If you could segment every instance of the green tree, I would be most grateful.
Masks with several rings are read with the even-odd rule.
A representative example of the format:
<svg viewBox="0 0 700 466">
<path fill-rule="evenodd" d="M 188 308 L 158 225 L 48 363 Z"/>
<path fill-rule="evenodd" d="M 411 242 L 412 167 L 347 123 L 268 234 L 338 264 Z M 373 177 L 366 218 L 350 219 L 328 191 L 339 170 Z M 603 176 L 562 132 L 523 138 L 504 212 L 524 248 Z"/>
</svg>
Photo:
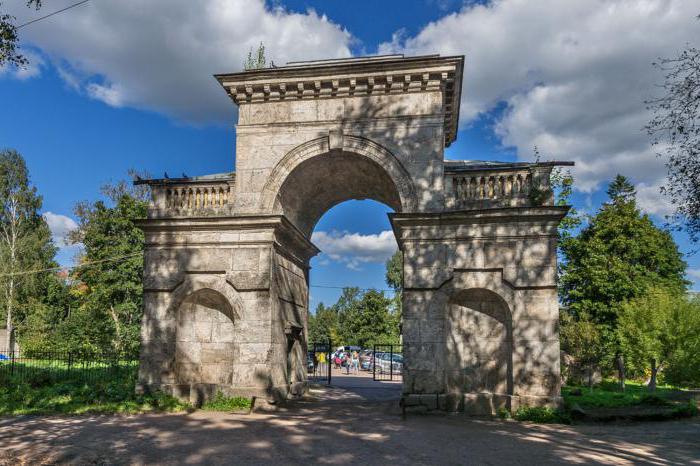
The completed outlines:
<svg viewBox="0 0 700 466">
<path fill-rule="evenodd" d="M 139 344 L 139 331 L 142 313 L 143 233 L 135 224 L 135 220 L 145 218 L 147 211 L 147 191 L 141 187 L 132 187 L 123 182 L 114 185 L 104 186 L 103 191 L 109 201 L 84 202 L 77 205 L 75 211 L 80 226 L 71 239 L 84 245 L 84 254 L 81 259 L 81 264 L 74 276 L 85 288 L 81 307 L 74 317 L 73 322 L 91 322 L 89 328 L 83 330 L 79 345 L 92 349 L 135 352 Z"/>
<path fill-rule="evenodd" d="M 560 240 L 560 251 L 563 259 L 560 265 L 560 296 L 566 312 L 575 320 L 588 318 L 599 327 L 601 334 L 601 345 L 604 350 L 604 362 L 609 363 L 615 358 L 621 389 L 624 390 L 625 364 L 620 348 L 619 335 L 617 331 L 618 318 L 624 302 L 644 294 L 649 288 L 658 286 L 679 292 L 684 291 L 687 285 L 684 275 L 686 265 L 673 239 L 668 231 L 657 227 L 650 219 L 637 208 L 635 189 L 625 177 L 618 175 L 610 185 L 607 192 L 609 199 L 589 221 L 577 236 L 569 235 Z"/>
<path fill-rule="evenodd" d="M 623 305 L 619 318 L 618 332 L 622 348 L 632 366 L 639 372 L 648 368 L 649 378 L 648 387 L 651 392 L 656 389 L 658 372 L 670 364 L 686 364 L 681 356 L 688 355 L 692 351 L 697 350 L 700 329 L 698 307 L 683 295 L 669 289 L 656 287 L 648 289 L 646 293 L 632 299 Z"/>
<path fill-rule="evenodd" d="M 4 13 L 0 10 L 0 67 L 6 64 L 17 66 L 25 66 L 28 60 L 18 52 L 18 46 L 19 36 L 17 32 L 18 28 L 15 24 L 15 18 L 8 14 Z M 26 3 L 27 7 L 35 7 L 37 10 L 41 8 L 42 0 L 28 0 Z M 2 2 L 0 2 L 0 8 L 2 7 Z"/>
<path fill-rule="evenodd" d="M 676 208 L 675 220 L 677 225 L 686 229 L 692 241 L 697 241 L 700 237 L 700 49 L 697 42 L 694 46 L 690 44 L 675 57 L 662 59 L 653 65 L 666 75 L 661 88 L 663 92 L 661 96 L 646 103 L 654 116 L 646 127 L 654 146 L 661 148 L 659 155 L 664 157 L 668 171 L 668 179 L 662 191 Z"/>
<path fill-rule="evenodd" d="M 669 359 L 663 376 L 667 382 L 678 386 L 691 387 L 700 386 L 700 297 L 696 296 L 689 298 L 682 308 L 676 330 L 676 337 L 680 343 Z"/>
<path fill-rule="evenodd" d="M 244 64 L 244 70 L 252 70 L 263 69 L 267 66 L 265 54 L 265 48 L 263 43 L 261 41 L 256 52 L 254 55 L 252 48 L 250 49 L 246 60 Z"/>
<path fill-rule="evenodd" d="M 674 290 L 683 291 L 687 285 L 684 276 L 686 265 L 673 239 L 668 231 L 659 228 L 637 208 L 634 189 L 625 177 L 618 175 L 608 190 L 609 199 L 579 234 L 564 241 L 561 247 L 564 260 L 561 269 L 560 285 L 561 299 L 573 316 L 586 315 L 594 322 L 602 326 L 606 337 L 612 338 L 617 324 L 617 318 L 625 301 L 643 295 L 651 286 L 658 286 Z"/>
<path fill-rule="evenodd" d="M 599 327 L 586 316 L 580 316 L 576 319 L 564 311 L 561 315 L 560 337 L 562 350 L 574 358 L 577 364 L 586 369 L 589 388 L 592 392 L 593 384 L 593 376 L 596 366 L 599 365 L 604 354 L 604 349 L 601 333 Z"/>
<path fill-rule="evenodd" d="M 338 315 L 337 310 L 333 307 L 326 307 L 323 303 L 319 303 L 314 313 L 309 315 L 309 343 L 325 343 L 329 338 L 333 341 L 338 341 Z"/>
<path fill-rule="evenodd" d="M 2 150 L 0 154 L 0 261 L 4 266 L 0 275 L 2 311 L 6 328 L 9 334 L 7 351 L 13 350 L 17 324 L 25 321 L 36 304 L 41 303 L 43 298 L 45 303 L 46 289 L 54 278 L 53 272 L 49 270 L 57 265 L 53 260 L 56 252 L 48 226 L 39 212 L 42 205 L 42 199 L 30 182 L 28 169 L 22 156 L 14 150 Z"/>
<path fill-rule="evenodd" d="M 400 341 L 400 336 L 402 332 L 402 305 L 403 283 L 403 252 L 398 249 L 386 263 L 386 269 L 385 278 L 387 285 L 391 287 L 394 291 L 394 296 L 392 300 L 392 304 L 393 310 L 390 317 L 394 320 L 393 326 L 397 329 Z"/>
<path fill-rule="evenodd" d="M 391 300 L 381 292 L 374 290 L 370 290 L 361 295 L 354 295 L 350 306 L 346 306 L 344 311 L 339 314 L 340 333 L 343 341 L 347 344 L 368 347 L 375 344 L 394 344 L 398 342 L 398 330 L 396 323 L 390 312 Z"/>
<path fill-rule="evenodd" d="M 385 278 L 386 282 L 395 292 L 400 293 L 403 288 L 403 255 L 401 250 L 397 250 L 386 262 L 386 269 Z"/>
</svg>

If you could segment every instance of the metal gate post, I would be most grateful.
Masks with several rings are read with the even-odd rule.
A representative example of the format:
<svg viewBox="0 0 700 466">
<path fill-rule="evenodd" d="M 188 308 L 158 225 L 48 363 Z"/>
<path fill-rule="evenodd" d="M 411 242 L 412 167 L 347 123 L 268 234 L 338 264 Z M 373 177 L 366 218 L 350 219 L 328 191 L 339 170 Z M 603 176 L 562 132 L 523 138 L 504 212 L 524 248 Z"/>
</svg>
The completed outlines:
<svg viewBox="0 0 700 466">
<path fill-rule="evenodd" d="M 390 359 L 389 363 L 390 369 L 390 381 L 393 381 L 393 345 L 390 345 Z"/>
<path fill-rule="evenodd" d="M 331 383 L 331 373 L 332 375 L 331 369 L 332 363 L 331 365 L 332 346 L 332 342 L 330 337 L 328 338 L 327 357 L 327 375 L 328 385 L 332 384 Z"/>
<path fill-rule="evenodd" d="M 376 362 L 377 364 L 376 357 L 376 348 L 377 344 L 373 345 L 372 361 L 373 381 L 376 381 Z"/>
</svg>

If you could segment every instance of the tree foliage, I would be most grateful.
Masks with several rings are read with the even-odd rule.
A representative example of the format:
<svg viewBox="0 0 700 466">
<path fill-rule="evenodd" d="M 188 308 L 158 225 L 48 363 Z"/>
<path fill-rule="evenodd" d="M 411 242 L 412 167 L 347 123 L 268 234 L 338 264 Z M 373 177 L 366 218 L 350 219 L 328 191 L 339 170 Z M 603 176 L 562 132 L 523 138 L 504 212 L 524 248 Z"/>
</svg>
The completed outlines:
<svg viewBox="0 0 700 466">
<path fill-rule="evenodd" d="M 73 317 L 76 322 L 91 321 L 90 329 L 83 329 L 81 346 L 92 349 L 125 351 L 134 352 L 139 346 L 139 331 L 142 313 L 143 233 L 135 224 L 135 220 L 145 218 L 148 204 L 145 191 L 141 188 L 133 188 L 123 182 L 114 185 L 104 186 L 103 191 L 109 201 L 84 202 L 77 205 L 75 211 L 80 227 L 72 234 L 72 239 L 83 244 L 84 254 L 81 259 L 83 265 L 78 268 L 74 276 L 84 287 L 80 314 Z"/>
<path fill-rule="evenodd" d="M 618 175 L 608 190 L 609 199 L 579 234 L 562 242 L 561 249 L 564 260 L 561 268 L 560 287 L 562 302 L 573 316 L 586 315 L 594 322 L 605 326 L 608 333 L 614 330 L 623 302 L 642 295 L 651 287 L 658 286 L 673 290 L 685 290 L 687 283 L 684 278 L 686 265 L 673 239 L 668 231 L 659 228 L 637 208 L 634 189 L 624 177 Z"/>
<path fill-rule="evenodd" d="M 654 287 L 647 290 L 645 294 L 634 298 L 623 304 L 619 318 L 618 331 L 622 349 L 632 367 L 638 374 L 646 372 L 649 376 L 649 389 L 655 390 L 657 382 L 657 374 L 661 370 L 668 374 L 667 381 L 680 384 L 697 383 L 700 379 L 700 357 L 698 353 L 700 346 L 700 308 L 697 301 L 688 300 L 686 296 L 665 288 Z"/>
<path fill-rule="evenodd" d="M 575 359 L 576 363 L 587 371 L 589 388 L 592 388 L 594 370 L 600 363 L 604 355 L 604 348 L 601 331 L 598 325 L 593 322 L 585 315 L 575 318 L 567 313 L 561 313 L 560 336 L 562 350 Z"/>
<path fill-rule="evenodd" d="M 653 65 L 665 74 L 665 80 L 662 86 L 663 96 L 646 102 L 653 113 L 653 117 L 646 127 L 654 145 L 660 149 L 659 155 L 665 158 L 668 171 L 668 181 L 662 189 L 676 208 L 676 225 L 684 226 L 693 242 L 700 238 L 700 48 L 689 46 L 674 58 L 664 58 Z"/>
<path fill-rule="evenodd" d="M 330 338 L 334 344 L 352 345 L 366 347 L 370 347 L 375 344 L 395 344 L 399 343 L 400 315 L 392 305 L 392 300 L 382 292 L 375 290 L 368 290 L 363 292 L 358 288 L 350 287 L 344 289 L 338 300 L 334 305 L 327 307 L 321 303 L 316 309 L 315 313 L 309 317 L 309 343 L 325 342 Z"/>
<path fill-rule="evenodd" d="M 2 12 L 2 2 L 0 2 L 0 67 L 7 64 L 18 67 L 25 66 L 28 62 L 26 58 L 19 52 L 18 41 L 19 43 L 19 36 L 17 31 L 18 27 L 15 23 L 15 18 L 11 15 Z M 40 9 L 42 4 L 42 0 L 27 0 L 26 6 Z"/>
<path fill-rule="evenodd" d="M 252 48 L 250 49 L 245 62 L 244 63 L 244 70 L 253 70 L 262 69 L 266 68 L 267 64 L 265 53 L 265 45 L 261 42 L 258 47 L 257 51 L 254 53 Z"/>
<path fill-rule="evenodd" d="M 0 154 L 0 261 L 3 265 L 0 275 L 0 283 L 3 289 L 0 295 L 1 311 L 4 319 L 5 327 L 12 336 L 16 327 L 26 324 L 36 306 L 50 306 L 54 287 L 61 287 L 50 269 L 56 265 L 53 259 L 56 251 L 48 226 L 39 212 L 42 205 L 42 198 L 31 184 L 27 167 L 23 157 L 15 150 L 2 150 Z"/>
<path fill-rule="evenodd" d="M 323 303 L 319 303 L 314 313 L 309 315 L 309 321 L 308 325 L 309 331 L 309 335 L 308 339 L 309 343 L 325 343 L 329 338 L 333 341 L 338 341 L 338 317 L 336 307 L 326 307 Z"/>
<path fill-rule="evenodd" d="M 395 292 L 400 293 L 403 288 L 403 254 L 401 250 L 397 250 L 387 261 L 385 265 L 386 269 L 385 278 L 386 282 Z"/>
</svg>

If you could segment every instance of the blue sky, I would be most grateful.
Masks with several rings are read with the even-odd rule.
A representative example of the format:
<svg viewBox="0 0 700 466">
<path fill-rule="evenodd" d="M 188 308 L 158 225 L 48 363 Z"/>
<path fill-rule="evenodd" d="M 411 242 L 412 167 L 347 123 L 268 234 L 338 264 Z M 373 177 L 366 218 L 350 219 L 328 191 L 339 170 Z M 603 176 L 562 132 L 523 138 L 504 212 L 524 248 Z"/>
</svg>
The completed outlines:
<svg viewBox="0 0 700 466">
<path fill-rule="evenodd" d="M 93 0 L 86 4 L 21 30 L 22 46 L 32 63 L 26 70 L 0 69 L 0 146 L 18 149 L 27 159 L 33 181 L 44 198 L 44 208 L 58 243 L 72 224 L 72 209 L 77 201 L 97 199 L 102 184 L 124 178 L 130 167 L 159 175 L 198 175 L 232 170 L 235 159 L 235 109 L 210 74 L 240 70 L 247 51 L 263 40 L 274 62 L 383 53 L 467 55 L 459 138 L 445 153 L 450 159 L 529 160 L 535 144 L 546 158 L 576 160 L 576 207 L 593 214 L 604 198 L 605 183 L 618 171 L 631 177 L 638 187 L 641 206 L 660 224 L 670 205 L 658 192 L 665 171 L 640 128 L 649 117 L 642 101 L 653 95 L 661 78 L 650 65 L 656 57 L 673 55 L 688 42 L 698 41 L 700 25 L 684 1 L 504 0 L 495 3 L 430 0 L 376 2 L 216 0 L 197 2 L 155 0 L 151 2 Z M 312 285 L 386 288 L 383 263 L 394 248 L 385 206 L 372 201 L 349 201 L 330 210 L 316 227 L 315 237 L 325 253 L 312 260 Z M 23 0 L 10 0 L 2 4 L 22 22 L 72 3 L 64 0 L 48 3 L 40 14 L 25 8 Z M 333 303 L 341 290 L 313 287 L 312 305 Z M 699 290 L 700 258 L 688 255 L 689 277 Z M 70 264 L 76 248 L 65 246 L 58 255 L 62 264 Z M 674 234 L 684 253 L 692 250 L 684 234 Z"/>
</svg>

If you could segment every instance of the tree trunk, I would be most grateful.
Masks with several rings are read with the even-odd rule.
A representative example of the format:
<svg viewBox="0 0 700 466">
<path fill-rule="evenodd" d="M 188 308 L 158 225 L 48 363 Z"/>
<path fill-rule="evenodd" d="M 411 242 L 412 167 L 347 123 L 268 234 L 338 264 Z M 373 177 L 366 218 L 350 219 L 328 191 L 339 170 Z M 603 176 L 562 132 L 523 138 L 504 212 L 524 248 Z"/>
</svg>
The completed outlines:
<svg viewBox="0 0 700 466">
<path fill-rule="evenodd" d="M 623 355 L 618 353 L 616 360 L 618 372 L 619 386 L 621 392 L 625 393 L 625 380 L 626 376 L 625 371 L 625 364 Z"/>
<path fill-rule="evenodd" d="M 655 392 L 656 391 L 657 379 L 657 374 L 658 370 L 656 358 L 652 358 L 651 361 L 651 375 L 648 386 L 648 390 L 651 392 Z"/>
<path fill-rule="evenodd" d="M 14 277 L 11 277 L 8 284 L 8 288 L 6 294 L 7 301 L 6 310 L 6 329 L 7 335 L 6 346 L 6 350 L 9 354 L 14 351 L 14 331 L 12 309 L 12 304 L 14 297 Z"/>
<path fill-rule="evenodd" d="M 122 341 L 121 334 L 121 327 L 118 316 L 113 306 L 110 306 L 109 311 L 114 323 L 115 327 L 115 332 L 116 340 L 113 344 L 117 352 L 121 352 L 121 345 Z"/>
<path fill-rule="evenodd" d="M 18 203 L 16 198 L 11 198 L 8 209 L 9 225 L 3 227 L 2 231 L 3 235 L 3 240 L 6 244 L 10 253 L 9 269 L 10 275 L 5 292 L 6 296 L 6 310 L 7 352 L 13 352 L 15 347 L 14 340 L 13 307 L 14 303 L 15 289 L 15 277 L 17 257 L 17 251 L 19 236 L 19 224 L 20 220 L 18 212 Z"/>
</svg>

